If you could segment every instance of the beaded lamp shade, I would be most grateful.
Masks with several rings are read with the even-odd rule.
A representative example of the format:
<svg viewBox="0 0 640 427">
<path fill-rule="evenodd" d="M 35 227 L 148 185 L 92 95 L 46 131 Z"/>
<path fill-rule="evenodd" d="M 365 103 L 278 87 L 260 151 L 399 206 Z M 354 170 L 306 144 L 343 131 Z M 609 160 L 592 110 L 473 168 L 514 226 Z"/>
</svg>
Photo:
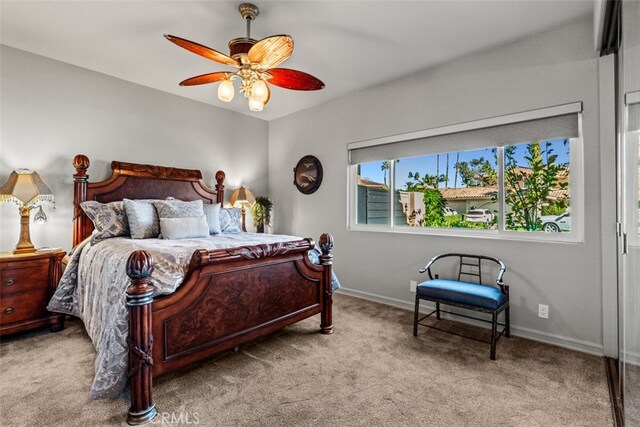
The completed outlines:
<svg viewBox="0 0 640 427">
<path fill-rule="evenodd" d="M 32 206 L 37 203 L 46 201 L 53 202 L 54 198 L 53 193 L 40 177 L 36 171 L 32 172 L 26 169 L 21 169 L 12 172 L 7 181 L 0 189 L 0 202 L 6 201 L 15 202 L 19 207 L 26 206 Z"/>
<path fill-rule="evenodd" d="M 17 204 L 20 210 L 21 220 L 20 238 L 13 253 L 18 254 L 35 253 L 35 248 L 30 239 L 29 221 L 30 217 L 30 210 L 34 208 L 36 204 L 47 201 L 54 202 L 54 197 L 49 187 L 45 184 L 37 173 L 24 169 L 20 169 L 12 172 L 7 181 L 0 189 L 0 202 L 13 202 Z M 36 220 L 39 222 L 46 219 L 40 205 L 40 209 L 36 216 Z"/>
</svg>

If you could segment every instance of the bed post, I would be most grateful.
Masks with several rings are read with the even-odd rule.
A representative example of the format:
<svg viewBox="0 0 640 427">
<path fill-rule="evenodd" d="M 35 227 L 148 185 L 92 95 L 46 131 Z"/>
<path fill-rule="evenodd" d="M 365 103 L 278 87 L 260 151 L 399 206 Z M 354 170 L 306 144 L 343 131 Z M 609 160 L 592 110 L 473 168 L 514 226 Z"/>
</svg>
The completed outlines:
<svg viewBox="0 0 640 427">
<path fill-rule="evenodd" d="M 131 405 L 128 412 L 127 420 L 128 424 L 133 425 L 143 424 L 152 420 L 157 413 L 152 396 L 152 374 L 153 356 L 152 313 L 151 309 L 154 288 L 149 277 L 153 268 L 153 258 L 147 251 L 137 250 L 130 255 L 127 261 L 127 274 L 131 281 L 131 285 L 126 289 L 126 299 L 129 310 L 129 377 L 131 397 Z"/>
<path fill-rule="evenodd" d="M 86 172 L 90 165 L 89 157 L 78 153 L 74 158 L 72 163 L 76 171 L 73 176 L 74 186 L 74 199 L 73 203 L 74 207 L 73 226 L 73 239 L 72 243 L 73 247 L 80 243 L 85 235 L 85 222 L 82 217 L 83 213 L 80 203 L 86 201 L 87 185 L 89 176 Z"/>
<path fill-rule="evenodd" d="M 216 189 L 217 197 L 217 203 L 224 204 L 224 187 L 223 183 L 225 178 L 225 174 L 223 171 L 220 170 L 215 173 L 216 184 L 215 189 Z"/>
<path fill-rule="evenodd" d="M 333 256 L 331 252 L 334 242 L 332 235 L 328 233 L 325 233 L 320 236 L 319 245 L 322 253 L 319 257 L 320 263 L 323 267 L 323 281 L 324 287 L 323 298 L 324 298 L 321 315 L 321 332 L 324 334 L 333 334 L 332 313 L 332 296 L 333 292 L 332 281 L 332 262 Z"/>
</svg>

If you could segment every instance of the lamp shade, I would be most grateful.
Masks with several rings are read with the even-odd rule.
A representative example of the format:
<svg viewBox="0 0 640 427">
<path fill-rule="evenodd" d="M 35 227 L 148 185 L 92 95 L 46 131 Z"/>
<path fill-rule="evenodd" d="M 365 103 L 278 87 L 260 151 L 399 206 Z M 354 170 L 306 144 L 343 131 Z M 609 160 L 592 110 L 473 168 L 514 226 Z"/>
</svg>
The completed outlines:
<svg viewBox="0 0 640 427">
<path fill-rule="evenodd" d="M 229 201 L 231 205 L 235 206 L 236 203 L 253 205 L 255 202 L 255 197 L 247 187 L 242 186 L 234 191 L 230 197 Z"/>
<path fill-rule="evenodd" d="M 30 171 L 26 169 L 21 169 L 12 172 L 7 181 L 0 189 L 0 201 L 10 201 L 14 202 L 20 206 L 29 206 L 45 201 L 54 202 L 54 196 L 49 188 L 35 171 Z"/>
</svg>

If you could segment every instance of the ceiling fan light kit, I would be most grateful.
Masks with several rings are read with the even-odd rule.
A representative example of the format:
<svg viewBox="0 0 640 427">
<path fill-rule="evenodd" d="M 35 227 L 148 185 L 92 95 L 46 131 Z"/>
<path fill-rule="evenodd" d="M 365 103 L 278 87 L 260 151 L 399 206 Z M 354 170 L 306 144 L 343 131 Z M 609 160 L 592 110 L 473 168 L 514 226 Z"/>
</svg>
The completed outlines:
<svg viewBox="0 0 640 427">
<path fill-rule="evenodd" d="M 270 90 L 267 82 L 286 89 L 307 91 L 324 89 L 324 83 L 312 75 L 300 71 L 276 67 L 290 57 L 293 51 L 293 39 L 287 35 L 274 35 L 258 40 L 250 38 L 250 29 L 251 23 L 259 14 L 258 6 L 248 3 L 244 3 L 239 6 L 240 13 L 246 22 L 246 37 L 231 39 L 228 44 L 230 54 L 228 55 L 191 41 L 171 35 L 164 35 L 168 40 L 185 49 L 211 60 L 233 67 L 236 71 L 230 72 L 215 72 L 192 77 L 181 82 L 180 86 L 190 86 L 221 82 L 217 92 L 219 100 L 226 102 L 231 102 L 235 94 L 234 79 L 239 79 L 241 83 L 241 91 L 248 102 L 250 111 L 262 111 L 264 107 L 270 100 Z"/>
</svg>

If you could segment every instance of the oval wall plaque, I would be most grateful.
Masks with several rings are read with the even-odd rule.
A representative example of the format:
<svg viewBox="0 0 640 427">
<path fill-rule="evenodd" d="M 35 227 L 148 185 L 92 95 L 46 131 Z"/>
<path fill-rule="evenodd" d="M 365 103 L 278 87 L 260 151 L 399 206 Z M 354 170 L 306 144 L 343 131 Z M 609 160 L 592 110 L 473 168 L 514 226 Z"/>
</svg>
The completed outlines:
<svg viewBox="0 0 640 427">
<path fill-rule="evenodd" d="M 294 170 L 294 184 L 299 191 L 304 194 L 312 194 L 320 187 L 323 176 L 323 172 L 321 162 L 314 156 L 310 155 L 306 155 L 299 160 Z"/>
</svg>

